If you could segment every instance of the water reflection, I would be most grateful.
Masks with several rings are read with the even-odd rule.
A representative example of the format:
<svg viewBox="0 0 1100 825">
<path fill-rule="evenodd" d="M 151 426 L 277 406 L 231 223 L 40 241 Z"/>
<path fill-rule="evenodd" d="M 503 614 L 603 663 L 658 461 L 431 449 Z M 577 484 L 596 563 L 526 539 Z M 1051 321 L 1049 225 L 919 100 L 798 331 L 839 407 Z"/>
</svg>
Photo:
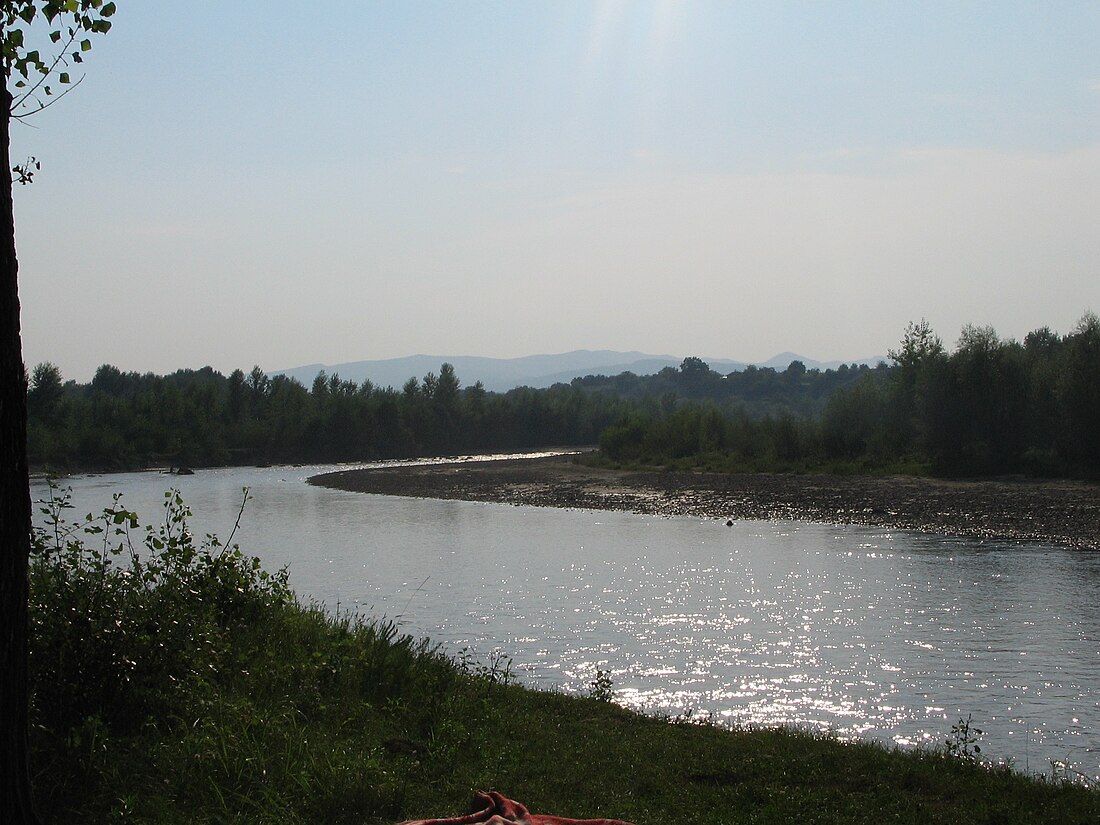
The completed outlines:
<svg viewBox="0 0 1100 825">
<path fill-rule="evenodd" d="M 1095 599 L 1100 556 L 1040 546 L 1019 547 L 889 531 L 780 522 L 718 522 L 367 496 L 306 486 L 303 479 L 324 467 L 208 471 L 189 478 L 134 474 L 73 480 L 79 512 L 100 508 L 121 488 L 128 506 L 153 519 L 168 485 L 178 485 L 196 513 L 195 532 L 229 533 L 244 485 L 254 492 L 238 539 L 270 566 L 288 565 L 297 591 L 331 606 L 397 617 L 410 632 L 429 636 L 455 650 L 506 651 L 524 682 L 583 694 L 599 668 L 610 671 L 618 701 L 653 713 L 709 715 L 732 724 L 791 724 L 904 743 L 941 742 L 953 723 L 970 713 L 983 730 L 983 753 L 1014 760 L 1020 768 L 1047 772 L 1050 759 L 1068 760 L 1089 775 L 1100 771 L 1100 612 Z"/>
</svg>

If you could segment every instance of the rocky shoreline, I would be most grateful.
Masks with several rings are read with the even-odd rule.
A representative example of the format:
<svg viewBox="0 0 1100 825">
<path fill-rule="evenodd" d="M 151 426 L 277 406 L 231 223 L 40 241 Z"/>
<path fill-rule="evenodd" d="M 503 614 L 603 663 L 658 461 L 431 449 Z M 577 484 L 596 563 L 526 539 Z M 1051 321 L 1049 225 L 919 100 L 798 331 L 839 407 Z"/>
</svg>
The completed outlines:
<svg viewBox="0 0 1100 825">
<path fill-rule="evenodd" d="M 620 471 L 578 464 L 572 455 L 537 458 L 351 470 L 312 477 L 309 483 L 365 493 L 583 509 L 618 510 L 667 516 L 685 515 L 721 519 L 787 519 L 840 524 L 857 524 L 987 539 L 1057 544 L 1085 550 L 1100 550 L 1100 486 L 1068 481 L 1038 481 L 1022 479 L 954 480 L 901 477 Z"/>
</svg>

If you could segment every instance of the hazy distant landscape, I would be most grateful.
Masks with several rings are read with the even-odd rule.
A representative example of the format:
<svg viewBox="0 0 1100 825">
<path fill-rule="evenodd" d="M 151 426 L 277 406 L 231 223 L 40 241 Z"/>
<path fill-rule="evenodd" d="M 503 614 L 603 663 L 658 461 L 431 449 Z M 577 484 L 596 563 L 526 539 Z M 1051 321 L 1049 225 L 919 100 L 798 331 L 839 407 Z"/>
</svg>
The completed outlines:
<svg viewBox="0 0 1100 825">
<path fill-rule="evenodd" d="M 557 383 L 568 383 L 574 379 L 590 375 L 614 376 L 627 371 L 640 376 L 651 375 L 667 367 L 678 367 L 685 356 L 652 355 L 634 351 L 627 352 L 577 350 L 572 352 L 552 355 L 535 355 L 508 359 L 484 357 L 419 355 L 390 359 L 356 361 L 331 365 L 315 364 L 273 371 L 270 375 L 284 375 L 309 384 L 320 371 L 359 383 L 370 380 L 377 387 L 400 387 L 411 376 L 420 376 L 437 369 L 444 362 L 452 364 L 468 385 L 481 382 L 485 389 L 494 392 L 505 392 L 516 387 L 545 388 Z M 784 352 L 754 366 L 784 370 L 794 361 L 800 361 L 809 369 L 835 369 L 843 363 L 872 366 L 887 360 L 886 356 L 839 361 L 822 362 L 790 352 Z M 713 370 L 723 374 L 745 369 L 749 363 L 724 359 L 703 358 Z"/>
<path fill-rule="evenodd" d="M 782 354 L 783 369 L 745 364 L 727 372 L 691 355 L 652 373 L 653 359 L 633 359 L 639 371 L 623 370 L 622 354 L 590 352 L 499 361 L 480 359 L 468 365 L 492 372 L 508 389 L 495 392 L 443 361 L 420 376 L 404 372 L 427 357 L 343 365 L 349 373 L 301 367 L 302 379 L 287 373 L 269 375 L 258 366 L 225 375 L 211 368 L 183 369 L 161 376 L 102 365 L 87 385 L 65 379 L 57 365 L 43 361 L 30 374 L 28 448 L 31 461 L 43 470 L 213 466 L 281 462 L 356 461 L 599 444 L 599 459 L 611 464 L 734 472 L 809 471 L 987 476 L 1007 473 L 1093 479 L 1100 468 L 1100 440 L 1094 426 L 1100 412 L 1100 318 L 1087 311 L 1068 334 L 1038 326 L 1021 341 L 1003 338 L 992 327 L 964 326 L 952 351 L 927 322 L 909 323 L 897 348 L 878 362 L 820 368 Z M 569 363 L 584 376 L 536 388 L 524 377 Z M 371 370 L 380 380 L 347 377 Z"/>
<path fill-rule="evenodd" d="M 0 824 L 146 822 L 158 825 L 483 825 L 487 822 L 632 825 L 1094 825 L 1100 821 L 1100 238 L 1100 4 L 657 0 L 180 3 L 176 0 L 0 0 L 4 197 L 0 220 Z"/>
<path fill-rule="evenodd" d="M 638 825 L 675 821 L 722 825 L 742 795 L 777 812 L 773 822 L 803 821 L 828 804 L 836 822 L 969 822 L 975 809 L 991 822 L 1088 823 L 1100 816 L 1097 697 L 1100 627 L 1089 588 L 1097 573 L 1100 447 L 1100 318 L 1087 311 L 1068 333 L 1039 326 L 1021 342 L 969 325 L 950 349 L 925 321 L 910 323 L 884 363 L 817 368 L 793 359 L 783 369 L 746 365 L 725 374 L 693 356 L 649 374 L 587 374 L 565 383 L 495 392 L 464 382 L 450 362 L 391 387 L 317 371 L 308 383 L 286 374 L 187 368 L 161 376 L 102 365 L 88 384 L 65 380 L 56 365 L 39 363 L 29 377 L 30 455 L 41 467 L 154 471 L 74 476 L 67 489 L 42 486 L 32 574 L 34 755 L 55 767 L 36 779 L 51 822 L 78 810 L 89 823 L 124 808 L 155 821 L 235 816 L 245 798 L 269 820 L 392 823 L 427 810 L 453 810 L 472 788 L 497 785 L 536 799 L 570 753 L 586 775 L 545 796 L 554 810 L 601 813 L 592 800 L 614 797 L 616 812 Z M 257 557 L 211 537 L 195 542 L 187 501 L 199 501 L 261 550 Z M 471 461 L 469 453 L 584 443 L 600 448 L 583 456 Z M 717 800 L 695 817 L 679 818 L 683 784 Z M 454 460 L 346 468 L 328 463 L 440 455 Z M 102 741 L 94 762 L 58 731 Z M 136 504 L 163 515 L 143 533 Z M 92 496 L 123 493 L 97 515 Z M 633 774 L 655 777 L 653 788 L 636 789 Z M 507 736 L 487 750 L 487 731 Z"/>
</svg>

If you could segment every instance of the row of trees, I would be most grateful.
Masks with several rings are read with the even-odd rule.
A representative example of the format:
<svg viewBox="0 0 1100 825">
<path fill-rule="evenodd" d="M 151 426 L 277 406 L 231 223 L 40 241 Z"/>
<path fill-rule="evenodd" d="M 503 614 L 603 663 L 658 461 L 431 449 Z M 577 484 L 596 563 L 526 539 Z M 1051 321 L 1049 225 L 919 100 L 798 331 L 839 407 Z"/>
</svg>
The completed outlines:
<svg viewBox="0 0 1100 825">
<path fill-rule="evenodd" d="M 841 464 L 869 466 L 921 465 L 941 474 L 1027 473 L 1090 476 L 1100 469 L 1100 319 L 1087 313 L 1071 333 L 1062 337 L 1044 326 L 1020 342 L 1000 339 L 992 327 L 965 327 L 952 354 L 925 321 L 908 327 L 891 365 L 816 371 L 795 362 L 784 372 L 760 369 L 720 376 L 695 357 L 653 376 L 590 377 L 543 390 L 520 388 L 504 394 L 488 393 L 479 383 L 464 389 L 450 364 L 396 390 L 319 374 L 310 388 L 287 376 L 268 376 L 258 367 L 224 376 L 209 368 L 179 371 L 167 376 L 123 372 L 103 365 L 89 384 L 66 383 L 55 366 L 40 363 L 29 378 L 29 443 L 32 462 L 45 466 L 118 468 L 162 464 L 208 464 L 360 460 L 597 442 L 610 461 L 736 469 L 786 469 Z"/>
<path fill-rule="evenodd" d="M 1061 336 L 1046 327 L 1031 332 L 1022 343 L 1000 338 L 991 327 L 966 326 L 951 354 L 926 322 L 909 325 L 898 350 L 890 353 L 894 366 L 858 371 L 857 380 L 829 394 L 820 416 L 781 413 L 752 417 L 741 407 L 723 407 L 713 403 L 631 412 L 602 434 L 601 450 L 611 461 L 737 469 L 782 469 L 847 465 L 879 467 L 920 464 L 939 474 L 977 474 L 1020 473 L 1097 477 L 1100 466 L 1100 319 L 1088 312 L 1069 335 Z"/>
<path fill-rule="evenodd" d="M 1000 338 L 992 327 L 966 326 L 953 353 L 949 353 L 927 323 L 911 324 L 893 358 L 897 365 L 886 380 L 861 382 L 851 393 L 840 393 L 829 402 L 822 424 L 824 447 L 830 455 L 885 460 L 908 455 L 925 458 L 938 472 L 984 474 L 1022 471 L 1048 475 L 1097 475 L 1100 466 L 1100 317 L 1087 312 L 1069 335 L 1060 336 L 1046 326 L 1029 333 L 1022 342 Z"/>
<path fill-rule="evenodd" d="M 30 375 L 28 444 L 32 463 L 45 466 L 116 468 L 156 465 L 203 465 L 279 462 L 344 461 L 536 447 L 551 445 L 595 443 L 602 429 L 624 413 L 625 403 L 605 394 L 586 393 L 566 386 L 537 391 L 523 388 L 504 394 L 487 393 L 479 384 L 464 389 L 450 364 L 419 379 L 411 377 L 401 390 L 350 381 L 320 372 L 309 389 L 293 378 L 267 375 L 257 366 L 247 375 L 240 369 L 226 376 L 209 368 L 181 371 L 165 376 L 124 372 L 109 364 L 99 368 L 90 384 L 66 383 L 57 367 L 47 363 L 36 366 Z"/>
<path fill-rule="evenodd" d="M 599 441 L 601 457 L 615 463 L 653 465 L 721 471 L 766 471 L 802 468 L 808 456 L 816 454 L 820 442 L 819 425 L 812 419 L 785 413 L 754 418 L 741 407 L 724 407 L 712 402 L 683 404 L 669 412 L 655 413 L 651 410 L 633 410 L 605 430 Z"/>
<path fill-rule="evenodd" d="M 571 386 L 591 392 L 603 392 L 641 401 L 654 398 L 673 399 L 677 401 L 711 401 L 724 406 L 736 406 L 753 417 L 790 414 L 815 418 L 822 413 L 829 398 L 838 390 L 854 385 L 870 368 L 865 365 L 842 365 L 838 368 L 825 370 L 807 369 L 803 362 L 795 360 L 783 371 L 750 365 L 743 370 L 722 374 L 715 371 L 699 357 L 689 357 L 677 368 L 667 367 L 652 375 L 638 375 L 628 372 L 615 376 L 590 376 L 574 379 Z"/>
<path fill-rule="evenodd" d="M 163 464 L 205 465 L 261 462 L 338 461 L 573 444 L 594 444 L 607 426 L 627 413 L 657 418 L 682 409 L 687 416 L 701 399 L 736 409 L 744 428 L 763 415 L 818 416 L 835 390 L 853 386 L 870 369 L 854 366 L 820 372 L 795 361 L 782 373 L 766 367 L 720 376 L 699 358 L 686 358 L 678 369 L 667 368 L 655 375 L 592 376 L 542 390 L 520 388 L 504 394 L 489 393 L 478 383 L 463 389 L 452 366 L 444 363 L 438 373 L 409 379 L 399 391 L 319 373 L 309 389 L 288 376 L 268 376 L 257 366 L 248 375 L 239 369 L 226 377 L 208 367 L 161 376 L 121 371 L 112 365 L 101 366 L 89 384 L 66 382 L 56 366 L 43 362 L 29 376 L 29 453 L 35 465 L 60 468 L 117 468 Z"/>
</svg>

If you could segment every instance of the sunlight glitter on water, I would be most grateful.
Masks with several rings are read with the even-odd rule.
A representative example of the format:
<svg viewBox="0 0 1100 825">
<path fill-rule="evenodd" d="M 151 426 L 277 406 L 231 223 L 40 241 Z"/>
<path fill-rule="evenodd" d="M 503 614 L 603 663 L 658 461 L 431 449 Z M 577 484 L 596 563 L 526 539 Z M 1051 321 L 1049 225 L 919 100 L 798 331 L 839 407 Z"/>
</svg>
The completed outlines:
<svg viewBox="0 0 1100 825">
<path fill-rule="evenodd" d="M 496 649 L 511 657 L 518 677 L 530 684 L 584 695 L 599 669 L 610 672 L 616 700 L 627 706 L 672 715 L 708 716 L 729 724 L 789 724 L 891 742 L 941 744 L 952 723 L 972 713 L 983 729 L 983 753 L 1045 769 L 1049 759 L 1067 760 L 1092 776 L 1100 772 L 1100 556 L 1038 546 L 1012 546 L 910 533 L 783 522 L 719 522 L 368 496 L 305 486 L 300 479 L 326 468 L 258 468 L 167 479 L 152 473 L 90 478 L 80 488 L 79 513 L 103 507 L 113 489 L 126 486 L 126 505 L 156 515 L 166 482 L 180 487 L 196 513 L 195 533 L 225 533 L 235 517 L 242 485 L 254 491 L 238 540 L 271 567 L 290 564 L 291 584 L 302 594 L 333 606 L 398 617 L 407 632 L 428 636 L 454 651 L 468 648 L 484 657 Z"/>
</svg>

